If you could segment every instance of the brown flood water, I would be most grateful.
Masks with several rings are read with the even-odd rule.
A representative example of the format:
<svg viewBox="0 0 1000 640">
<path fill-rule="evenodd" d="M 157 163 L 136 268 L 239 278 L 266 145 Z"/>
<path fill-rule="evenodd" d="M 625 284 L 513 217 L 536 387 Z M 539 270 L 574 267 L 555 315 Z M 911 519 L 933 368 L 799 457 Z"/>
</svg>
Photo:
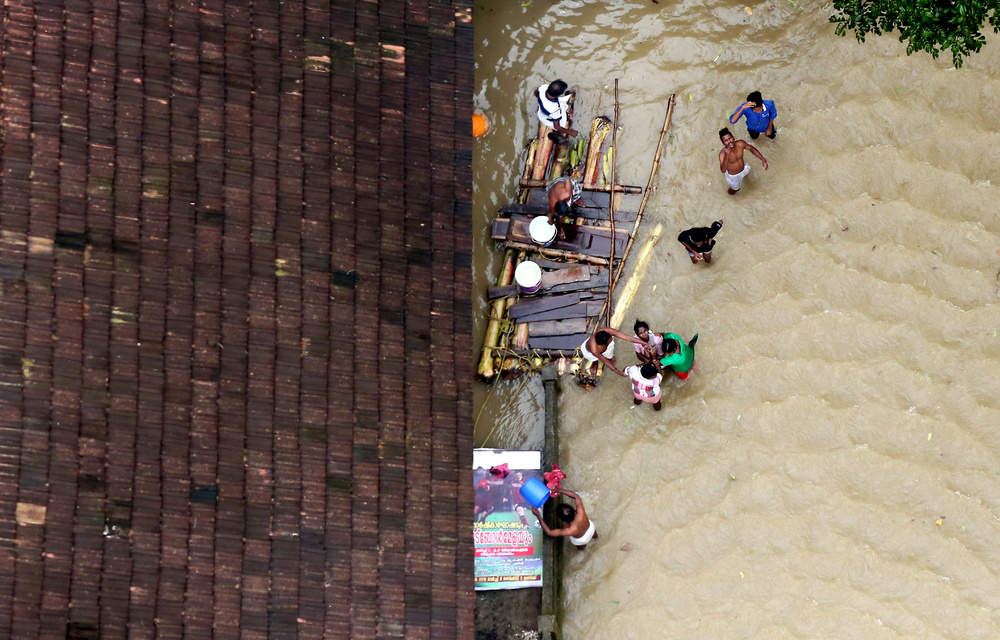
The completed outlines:
<svg viewBox="0 0 1000 640">
<path fill-rule="evenodd" d="M 687 382 L 666 384 L 662 412 L 633 407 L 626 381 L 611 374 L 589 394 L 567 383 L 561 407 L 563 454 L 568 486 L 581 492 L 602 536 L 583 553 L 572 552 L 567 570 L 566 638 L 1000 639 L 1000 219 L 996 179 L 1000 180 L 1000 38 L 995 37 L 959 71 L 922 53 L 912 56 L 890 35 L 861 44 L 833 35 L 826 3 L 687 1 L 582 3 L 476 3 L 477 107 L 492 120 L 492 130 L 476 143 L 475 180 L 479 337 L 488 311 L 483 293 L 499 259 L 486 228 L 497 206 L 510 200 L 524 145 L 535 126 L 529 92 L 544 81 L 560 76 L 579 89 L 578 124 L 613 111 L 613 78 L 621 82 L 620 174 L 627 183 L 645 185 L 668 94 L 677 93 L 677 108 L 643 233 L 661 221 L 666 229 L 626 323 L 645 318 L 657 330 L 700 335 L 697 370 Z M 779 138 L 757 140 L 771 167 L 765 173 L 755 158 L 741 194 L 729 198 L 717 166 L 718 135 L 727 115 L 755 88 L 777 103 Z M 488 400 L 476 438 L 497 446 L 538 446 L 538 384 L 501 384 Z M 675 238 L 680 229 L 725 218 L 713 265 L 693 267 Z M 632 363 L 627 345 L 619 345 L 619 363 Z"/>
</svg>

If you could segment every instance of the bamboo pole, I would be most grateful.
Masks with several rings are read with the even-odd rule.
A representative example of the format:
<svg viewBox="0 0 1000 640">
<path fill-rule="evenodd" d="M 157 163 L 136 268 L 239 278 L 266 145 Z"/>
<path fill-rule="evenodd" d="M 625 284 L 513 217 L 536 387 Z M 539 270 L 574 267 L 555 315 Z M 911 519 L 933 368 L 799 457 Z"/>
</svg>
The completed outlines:
<svg viewBox="0 0 1000 640">
<path fill-rule="evenodd" d="M 539 180 L 520 178 L 518 187 L 523 188 L 543 188 L 547 186 L 547 182 L 543 180 Z M 617 184 L 614 188 L 614 193 L 620 193 L 635 194 L 642 193 L 642 187 L 633 185 L 625 185 Z M 610 185 L 604 185 L 592 183 L 580 183 L 581 188 L 586 191 L 605 192 L 609 192 L 612 190 Z"/>
<path fill-rule="evenodd" d="M 657 172 L 663 145 L 671 121 L 675 100 L 675 94 L 671 94 L 668 103 L 668 108 L 656 150 L 654 160 L 646 187 L 633 228 L 626 246 L 623 257 L 616 270 L 611 266 L 613 273 L 609 281 L 612 287 L 616 285 L 622 274 L 624 267 L 637 233 Z M 598 318 L 598 324 L 605 314 L 610 312 L 612 301 L 610 295 L 606 300 L 601 314 Z"/>
<path fill-rule="evenodd" d="M 490 305 L 491 313 L 490 319 L 484 338 L 481 358 L 477 373 L 479 378 L 488 382 L 493 380 L 496 374 L 493 364 L 493 349 L 497 347 L 501 326 L 508 301 L 506 297 L 495 301 Z M 502 268 L 497 279 L 497 285 L 503 286 L 509 284 L 513 276 L 513 266 L 515 251 L 509 249 L 505 254 Z"/>
<path fill-rule="evenodd" d="M 616 141 L 619 118 L 619 109 L 618 80 L 616 77 L 614 85 L 615 106 L 614 115 L 614 120 L 612 124 L 612 143 L 609 152 L 611 155 L 611 170 L 609 182 L 612 185 L 616 184 L 616 178 L 615 174 L 616 166 L 615 157 Z M 615 211 L 615 199 L 613 191 L 609 203 L 610 226 L 612 231 L 609 260 L 610 270 L 614 271 L 615 245 L 615 232 L 616 228 L 614 215 Z M 607 300 L 611 300 L 613 295 L 614 279 L 609 276 L 608 285 Z M 610 315 L 610 303 L 606 303 L 604 308 L 608 309 Z M 598 326 L 602 318 L 598 317 Z"/>
<path fill-rule="evenodd" d="M 649 198 L 660 162 L 662 149 L 665 138 L 672 119 L 672 114 L 675 102 L 675 94 L 671 94 L 668 103 L 668 108 L 655 153 L 655 157 L 645 191 L 638 210 L 637 215 L 629 241 L 626 247 L 625 254 L 627 256 L 639 227 L 645 207 Z M 619 279 L 624 266 L 624 259 L 613 276 L 615 283 Z"/>
<path fill-rule="evenodd" d="M 538 149 L 538 139 L 536 138 L 531 140 L 528 146 L 526 156 L 525 163 L 520 180 L 520 182 L 530 179 L 532 167 L 534 163 L 534 159 Z M 523 204 L 528 201 L 529 194 L 528 189 L 519 184 L 520 188 L 517 201 Z"/>
<path fill-rule="evenodd" d="M 625 286 L 614 314 L 610 318 L 608 326 L 618 329 L 622 322 L 625 312 L 629 307 L 641 283 L 653 247 L 658 240 L 662 231 L 662 224 L 658 224 L 647 239 L 643 249 L 636 263 L 631 277 Z"/>
<path fill-rule="evenodd" d="M 533 168 L 531 174 L 531 179 L 544 181 L 546 177 L 550 159 L 554 145 L 548 134 L 555 131 L 546 125 L 539 124 L 537 139 L 538 141 L 538 150 L 535 156 Z"/>
</svg>

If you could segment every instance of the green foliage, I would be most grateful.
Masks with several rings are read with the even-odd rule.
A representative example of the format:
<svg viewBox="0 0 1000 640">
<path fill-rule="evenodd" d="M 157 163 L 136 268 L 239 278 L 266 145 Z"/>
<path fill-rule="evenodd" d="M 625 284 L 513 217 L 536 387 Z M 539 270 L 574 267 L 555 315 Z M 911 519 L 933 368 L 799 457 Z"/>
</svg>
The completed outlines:
<svg viewBox="0 0 1000 640">
<path fill-rule="evenodd" d="M 987 22 L 995 33 L 1000 31 L 1000 0 L 833 0 L 835 13 L 829 20 L 837 25 L 836 34 L 843 36 L 850 29 L 862 43 L 869 32 L 877 36 L 898 29 L 900 42 L 907 42 L 907 55 L 917 51 L 926 51 L 936 59 L 942 51 L 951 50 L 955 67 L 961 67 L 964 57 L 979 51 L 986 41 L 982 31 Z"/>
</svg>

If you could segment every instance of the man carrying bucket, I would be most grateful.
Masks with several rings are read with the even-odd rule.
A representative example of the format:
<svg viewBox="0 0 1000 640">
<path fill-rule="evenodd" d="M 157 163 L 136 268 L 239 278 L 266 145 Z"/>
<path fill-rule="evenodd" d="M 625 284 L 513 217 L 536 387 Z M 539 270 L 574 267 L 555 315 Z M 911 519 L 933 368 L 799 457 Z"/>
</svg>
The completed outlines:
<svg viewBox="0 0 1000 640">
<path fill-rule="evenodd" d="M 582 186 L 575 180 L 568 176 L 563 176 L 549 183 L 546 188 L 549 208 L 548 221 L 550 225 L 556 225 L 559 239 L 566 239 L 565 231 L 561 223 L 563 219 L 571 214 L 571 206 L 582 206 Z"/>
<path fill-rule="evenodd" d="M 554 537 L 567 537 L 578 549 L 583 550 L 590 540 L 598 538 L 595 523 L 588 518 L 582 501 L 578 494 L 564 489 L 555 489 L 555 493 L 574 499 L 575 507 L 564 503 L 558 504 L 555 509 L 557 517 L 568 525 L 558 529 L 550 529 L 543 519 L 537 507 L 532 507 L 532 511 L 538 520 L 544 532 L 548 535 Z"/>
</svg>

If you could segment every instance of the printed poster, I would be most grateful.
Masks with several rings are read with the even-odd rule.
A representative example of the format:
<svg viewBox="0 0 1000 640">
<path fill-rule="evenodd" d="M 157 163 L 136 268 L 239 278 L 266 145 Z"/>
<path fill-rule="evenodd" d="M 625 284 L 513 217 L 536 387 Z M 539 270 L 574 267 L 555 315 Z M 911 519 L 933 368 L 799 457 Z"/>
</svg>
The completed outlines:
<svg viewBox="0 0 1000 640">
<path fill-rule="evenodd" d="M 541 453 L 537 451 L 508 451 L 489 449 L 475 449 L 473 455 L 473 481 L 475 489 L 474 527 L 475 557 L 475 590 L 511 589 L 542 586 L 542 548 L 543 532 L 519 490 L 524 481 L 532 475 L 542 480 Z M 491 472 L 491 468 L 498 468 L 505 462 L 507 466 L 507 475 Z"/>
</svg>

